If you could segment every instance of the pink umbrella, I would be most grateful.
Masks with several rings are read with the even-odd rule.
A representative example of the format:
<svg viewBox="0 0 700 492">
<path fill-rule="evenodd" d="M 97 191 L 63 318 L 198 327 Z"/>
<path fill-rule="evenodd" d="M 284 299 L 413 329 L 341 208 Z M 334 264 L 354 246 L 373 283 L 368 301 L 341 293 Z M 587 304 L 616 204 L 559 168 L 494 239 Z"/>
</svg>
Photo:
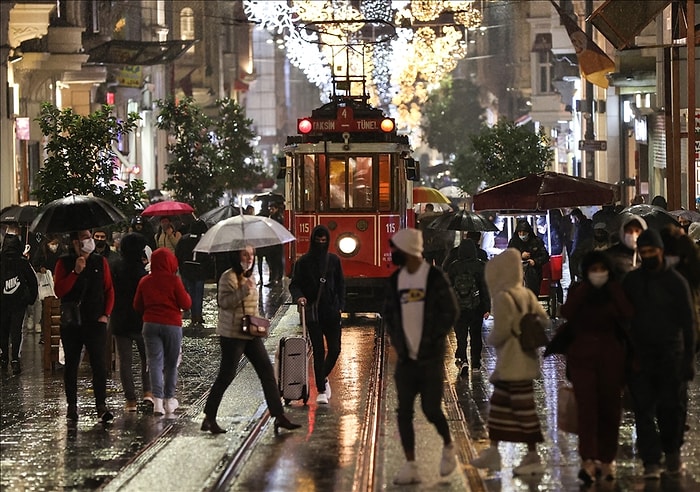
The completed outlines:
<svg viewBox="0 0 700 492">
<path fill-rule="evenodd" d="M 143 216 L 171 216 L 188 214 L 194 212 L 193 207 L 186 203 L 175 201 L 162 201 L 150 205 L 140 214 Z"/>
</svg>

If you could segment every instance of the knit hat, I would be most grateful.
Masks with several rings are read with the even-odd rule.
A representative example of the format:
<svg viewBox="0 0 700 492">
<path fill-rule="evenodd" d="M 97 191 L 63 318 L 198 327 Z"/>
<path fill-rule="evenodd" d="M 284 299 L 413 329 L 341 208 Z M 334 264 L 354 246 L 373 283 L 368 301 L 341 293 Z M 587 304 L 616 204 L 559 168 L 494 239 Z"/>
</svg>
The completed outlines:
<svg viewBox="0 0 700 492">
<path fill-rule="evenodd" d="M 394 234 L 391 240 L 392 244 L 398 249 L 411 256 L 418 257 L 422 257 L 423 251 L 423 238 L 420 230 L 412 228 L 406 228 L 408 229 L 403 229 Z"/>
<path fill-rule="evenodd" d="M 656 230 L 650 229 L 645 229 L 640 235 L 637 240 L 637 248 L 639 249 L 646 246 L 650 246 L 662 249 L 664 249 L 664 244 L 662 239 L 660 235 Z"/>
</svg>

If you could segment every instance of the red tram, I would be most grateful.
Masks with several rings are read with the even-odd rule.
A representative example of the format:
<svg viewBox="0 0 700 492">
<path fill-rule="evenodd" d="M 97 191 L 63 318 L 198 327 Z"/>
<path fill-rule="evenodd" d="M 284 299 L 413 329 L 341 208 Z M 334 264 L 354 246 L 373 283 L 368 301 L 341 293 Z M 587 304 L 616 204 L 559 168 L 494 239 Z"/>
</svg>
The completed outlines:
<svg viewBox="0 0 700 492">
<path fill-rule="evenodd" d="M 298 240 L 286 247 L 286 264 L 290 271 L 297 258 L 308 251 L 311 231 L 317 224 L 324 224 L 331 232 L 330 250 L 341 258 L 347 286 L 346 311 L 350 313 L 380 311 L 386 279 L 393 270 L 389 245 L 389 238 L 401 228 L 414 226 L 415 219 L 412 206 L 412 182 L 420 178 L 417 163 L 410 157 L 409 137 L 397 134 L 394 120 L 385 116 L 382 111 L 368 104 L 363 78 L 353 82 L 347 77 L 335 83 L 332 101 L 312 111 L 311 117 L 299 119 L 297 125 L 298 135 L 288 137 L 285 148 L 286 225 Z M 361 86 L 363 95 L 338 94 L 340 87 Z"/>
</svg>

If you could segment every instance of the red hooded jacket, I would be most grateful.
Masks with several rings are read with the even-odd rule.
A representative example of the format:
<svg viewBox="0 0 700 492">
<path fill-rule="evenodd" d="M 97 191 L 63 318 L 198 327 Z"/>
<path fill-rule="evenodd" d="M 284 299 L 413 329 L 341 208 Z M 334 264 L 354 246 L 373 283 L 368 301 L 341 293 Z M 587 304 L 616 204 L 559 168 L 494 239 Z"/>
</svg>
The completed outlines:
<svg viewBox="0 0 700 492">
<path fill-rule="evenodd" d="M 157 248 L 151 256 L 151 273 L 143 277 L 139 282 L 133 302 L 134 309 L 142 315 L 144 322 L 148 322 L 176 326 L 182 326 L 182 311 L 191 308 L 191 299 L 180 278 L 176 275 L 178 264 L 176 257 L 168 248 Z"/>
</svg>

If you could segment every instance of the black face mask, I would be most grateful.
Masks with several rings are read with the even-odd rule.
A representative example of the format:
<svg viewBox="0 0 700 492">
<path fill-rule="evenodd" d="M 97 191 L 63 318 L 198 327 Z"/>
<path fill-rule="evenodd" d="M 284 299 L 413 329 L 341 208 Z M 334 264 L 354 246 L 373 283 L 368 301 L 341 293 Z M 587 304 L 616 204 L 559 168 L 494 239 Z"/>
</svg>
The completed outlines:
<svg viewBox="0 0 700 492">
<path fill-rule="evenodd" d="M 96 248 L 101 250 L 102 248 L 103 250 L 106 245 L 106 241 L 104 240 L 96 240 L 95 243 Z"/>
<path fill-rule="evenodd" d="M 400 250 L 396 249 L 391 252 L 391 259 L 393 264 L 400 267 L 405 265 L 407 260 L 406 254 Z"/>
<path fill-rule="evenodd" d="M 650 270 L 657 270 L 661 263 L 659 258 L 657 257 L 659 256 L 653 256 L 651 257 L 643 257 L 641 258 L 641 262 L 642 268 Z"/>
</svg>

